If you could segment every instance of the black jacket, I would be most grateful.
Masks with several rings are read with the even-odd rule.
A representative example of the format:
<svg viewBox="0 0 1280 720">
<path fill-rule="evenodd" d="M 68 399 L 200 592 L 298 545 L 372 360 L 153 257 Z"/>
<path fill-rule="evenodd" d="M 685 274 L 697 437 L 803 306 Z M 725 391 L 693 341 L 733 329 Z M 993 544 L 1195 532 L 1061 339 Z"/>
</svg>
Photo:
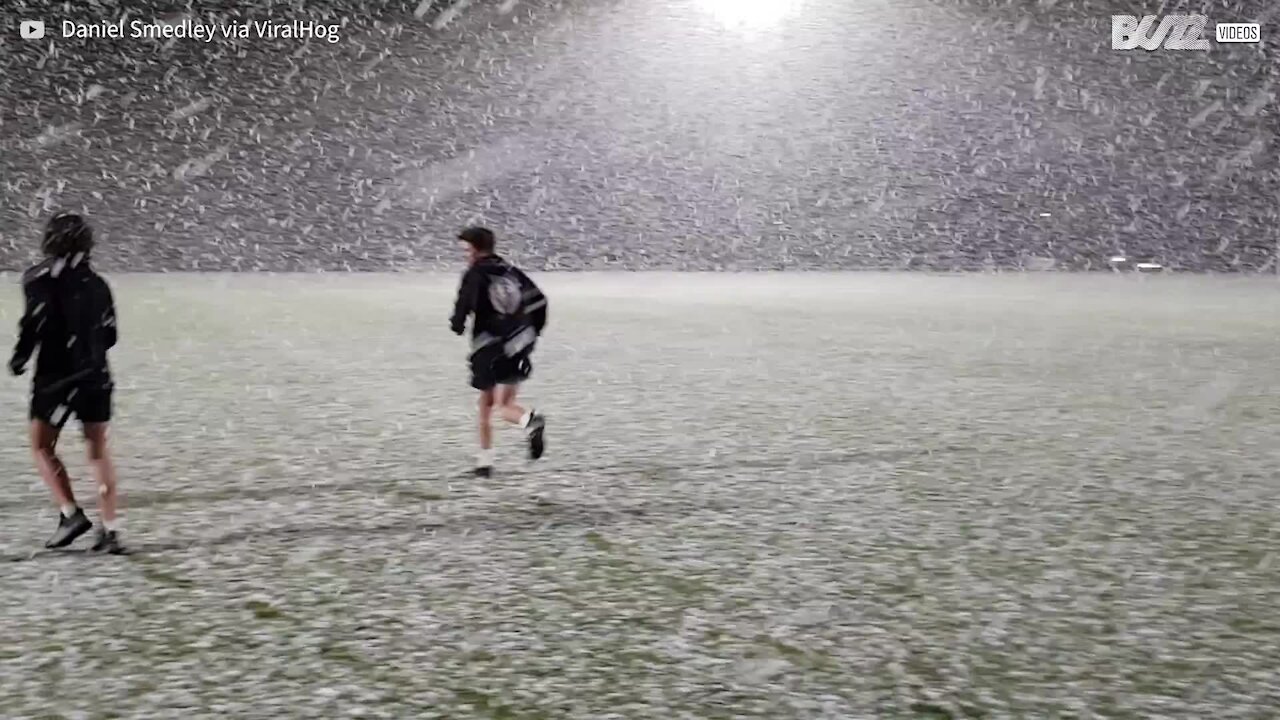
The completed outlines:
<svg viewBox="0 0 1280 720">
<path fill-rule="evenodd" d="M 16 374 L 23 372 L 33 353 L 39 350 L 35 373 L 35 385 L 40 386 L 82 380 L 110 380 L 107 351 L 117 343 L 116 314 L 111 290 L 105 280 L 91 268 L 87 258 L 79 256 L 74 258 L 51 258 L 29 269 L 23 276 L 25 310 L 19 325 L 19 336 L 10 363 L 10 370 Z"/>
<path fill-rule="evenodd" d="M 548 305 L 546 298 L 538 287 L 525 273 L 498 256 L 490 254 L 475 263 L 463 274 L 451 322 L 451 328 L 455 334 L 463 334 L 468 316 L 473 317 L 472 327 L 473 349 L 478 350 L 499 342 L 505 343 L 507 354 L 513 356 L 532 350 L 533 342 L 546 326 Z"/>
</svg>

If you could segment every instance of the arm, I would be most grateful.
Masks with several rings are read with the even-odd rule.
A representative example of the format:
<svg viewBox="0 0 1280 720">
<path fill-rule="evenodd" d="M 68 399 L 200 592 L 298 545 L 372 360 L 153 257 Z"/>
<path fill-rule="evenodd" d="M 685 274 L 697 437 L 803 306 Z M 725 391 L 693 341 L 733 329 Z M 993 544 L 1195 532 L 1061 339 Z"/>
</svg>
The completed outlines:
<svg viewBox="0 0 1280 720">
<path fill-rule="evenodd" d="M 470 268 L 464 275 L 459 290 L 450 324 L 452 331 L 459 336 L 465 331 L 467 317 L 474 312 L 476 296 L 478 285 L 478 273 Z"/>
<path fill-rule="evenodd" d="M 23 315 L 19 323 L 19 336 L 9 364 L 11 372 L 15 375 L 23 374 L 27 363 L 34 352 L 39 342 L 39 336 L 38 332 L 44 321 L 43 316 L 45 308 L 45 303 L 41 301 L 36 292 L 33 284 L 27 283 L 24 286 L 25 305 Z"/>
<path fill-rule="evenodd" d="M 113 295 L 108 284 L 104 280 L 102 284 L 105 299 L 103 314 L 99 324 L 102 331 L 104 344 L 107 349 L 113 348 L 117 343 L 118 339 L 117 318 Z"/>
<path fill-rule="evenodd" d="M 525 273 L 521 272 L 520 277 L 524 286 L 523 293 L 523 311 L 529 319 L 538 335 L 542 334 L 547 322 L 548 310 L 548 301 L 540 289 Z"/>
</svg>

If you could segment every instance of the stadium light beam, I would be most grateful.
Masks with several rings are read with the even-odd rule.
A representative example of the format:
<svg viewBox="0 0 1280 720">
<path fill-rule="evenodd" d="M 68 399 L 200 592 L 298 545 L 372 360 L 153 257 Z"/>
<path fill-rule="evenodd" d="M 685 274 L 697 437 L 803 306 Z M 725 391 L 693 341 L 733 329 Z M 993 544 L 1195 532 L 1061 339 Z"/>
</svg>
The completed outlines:
<svg viewBox="0 0 1280 720">
<path fill-rule="evenodd" d="M 696 0 L 696 5 L 728 28 L 749 31 L 766 30 L 778 25 L 798 10 L 803 0 Z"/>
</svg>

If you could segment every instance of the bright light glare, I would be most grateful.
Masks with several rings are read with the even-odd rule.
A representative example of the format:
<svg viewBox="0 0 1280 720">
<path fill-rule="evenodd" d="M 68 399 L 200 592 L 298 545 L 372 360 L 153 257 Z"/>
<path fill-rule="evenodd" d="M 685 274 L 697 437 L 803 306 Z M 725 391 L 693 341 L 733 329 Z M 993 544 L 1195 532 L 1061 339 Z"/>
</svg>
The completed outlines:
<svg viewBox="0 0 1280 720">
<path fill-rule="evenodd" d="M 799 9 L 802 0 L 696 0 L 696 4 L 704 11 L 712 15 L 723 24 L 731 28 L 747 30 L 763 30 L 776 26 Z"/>
</svg>

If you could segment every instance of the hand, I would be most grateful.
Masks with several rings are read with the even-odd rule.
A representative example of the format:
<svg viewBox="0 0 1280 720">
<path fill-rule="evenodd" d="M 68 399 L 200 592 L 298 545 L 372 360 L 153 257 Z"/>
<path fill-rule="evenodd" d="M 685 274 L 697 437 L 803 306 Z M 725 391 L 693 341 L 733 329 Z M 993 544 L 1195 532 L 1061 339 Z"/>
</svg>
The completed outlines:
<svg viewBox="0 0 1280 720">
<path fill-rule="evenodd" d="M 452 332 L 456 335 L 462 335 L 465 330 L 465 326 L 461 325 L 453 324 L 455 325 L 451 325 Z"/>
<path fill-rule="evenodd" d="M 26 367 L 26 360 L 24 359 L 15 357 L 10 360 L 9 367 L 11 374 L 15 376 L 21 376 L 25 373 Z"/>
</svg>

